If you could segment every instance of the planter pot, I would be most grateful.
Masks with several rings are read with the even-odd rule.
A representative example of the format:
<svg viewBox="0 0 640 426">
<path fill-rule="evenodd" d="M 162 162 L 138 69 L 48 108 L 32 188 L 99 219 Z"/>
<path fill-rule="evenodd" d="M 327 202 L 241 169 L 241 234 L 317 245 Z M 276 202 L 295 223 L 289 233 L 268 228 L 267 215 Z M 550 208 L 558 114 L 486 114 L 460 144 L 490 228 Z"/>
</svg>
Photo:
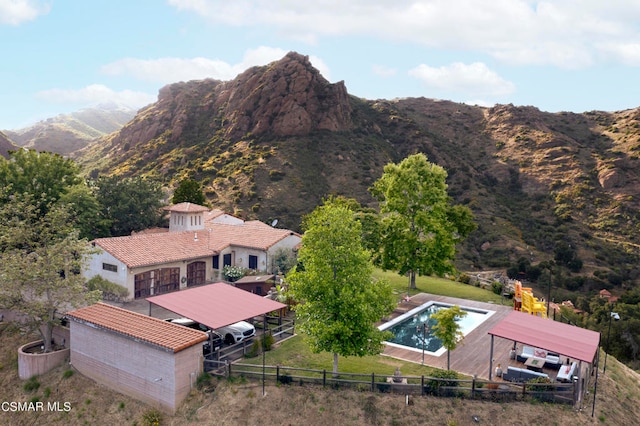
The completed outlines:
<svg viewBox="0 0 640 426">
<path fill-rule="evenodd" d="M 66 362 L 69 360 L 70 350 L 69 348 L 47 353 L 40 353 L 40 348 L 43 344 L 43 340 L 28 343 L 22 346 L 18 350 L 18 367 L 20 379 L 25 380 L 33 376 L 41 375 Z"/>
</svg>

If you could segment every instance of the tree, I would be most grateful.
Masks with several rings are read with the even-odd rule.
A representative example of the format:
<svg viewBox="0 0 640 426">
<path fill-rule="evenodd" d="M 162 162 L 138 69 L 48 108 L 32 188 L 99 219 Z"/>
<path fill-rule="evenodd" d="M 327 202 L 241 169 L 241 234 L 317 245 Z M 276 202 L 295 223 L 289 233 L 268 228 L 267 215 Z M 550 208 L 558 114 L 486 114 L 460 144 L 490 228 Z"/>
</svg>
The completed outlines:
<svg viewBox="0 0 640 426">
<path fill-rule="evenodd" d="M 464 336 L 461 330 L 461 327 L 457 320 L 467 315 L 467 312 L 461 310 L 461 308 L 457 305 L 455 305 L 450 308 L 440 310 L 431 315 L 431 318 L 436 319 L 436 324 L 432 327 L 434 335 L 442 342 L 443 347 L 447 349 L 447 370 L 450 370 L 450 351 L 455 349 Z"/>
<path fill-rule="evenodd" d="M 441 275 L 455 270 L 452 260 L 455 254 L 455 245 L 469 234 L 476 228 L 471 211 L 465 206 L 452 206 L 451 201 L 447 194 L 446 171 L 440 166 L 430 163 L 424 154 L 416 154 L 408 157 L 399 164 L 386 164 L 382 177 L 371 187 L 371 192 L 381 203 L 382 225 L 381 248 L 378 254 L 379 264 L 385 270 L 391 269 L 396 270 L 402 275 L 410 274 L 410 288 L 416 288 L 415 281 L 416 273 L 423 275 L 437 274 Z"/>
<path fill-rule="evenodd" d="M 57 314 L 92 303 L 99 299 L 99 292 L 90 292 L 86 290 L 81 272 L 87 257 L 91 251 L 91 247 L 86 240 L 79 239 L 77 230 L 73 228 L 67 206 L 57 203 L 52 204 L 46 207 L 47 212 L 43 215 L 39 213 L 39 207 L 29 195 L 14 195 L 0 209 L 0 307 L 12 310 L 24 317 L 20 325 L 28 332 L 39 332 L 43 340 L 46 353 L 52 350 L 52 330 L 60 321 Z"/>
<path fill-rule="evenodd" d="M 173 195 L 172 200 L 172 204 L 178 204 L 184 202 L 188 202 L 200 205 L 206 205 L 207 201 L 201 187 L 200 183 L 192 179 L 185 179 L 180 182 Z"/>
<path fill-rule="evenodd" d="M 389 282 L 372 278 L 373 269 L 369 253 L 362 247 L 360 223 L 355 220 L 353 212 L 345 206 L 325 201 L 324 205 L 318 207 L 302 220 L 304 232 L 298 258 L 300 263 L 287 276 L 290 295 L 300 303 L 295 308 L 302 332 L 306 334 L 312 352 L 317 353 L 325 351 L 333 353 L 333 373 L 338 373 L 338 356 L 363 356 L 381 353 L 383 346 L 382 341 L 389 337 L 389 333 L 380 331 L 374 324 L 393 310 L 395 303 Z"/>
<path fill-rule="evenodd" d="M 66 193 L 61 196 L 59 202 L 68 205 L 72 219 L 79 231 L 79 237 L 91 240 L 97 238 L 109 236 L 110 221 L 101 214 L 101 205 L 86 184 L 80 184 L 70 188 Z"/>
<path fill-rule="evenodd" d="M 5 188 L 5 192 L 0 197 L 0 203 L 7 203 L 13 195 L 29 195 L 31 202 L 36 204 L 38 215 L 45 215 L 50 207 L 57 203 L 68 204 L 72 213 L 70 219 L 80 231 L 80 237 L 92 239 L 96 237 L 107 236 L 108 231 L 103 220 L 100 219 L 98 202 L 84 180 L 80 175 L 81 169 L 73 160 L 65 159 L 61 155 L 44 152 L 40 153 L 33 150 L 21 150 L 12 153 L 10 159 L 0 158 L 0 187 Z"/>
<path fill-rule="evenodd" d="M 162 217 L 163 194 L 159 184 L 140 177 L 123 178 L 116 176 L 101 176 L 93 184 L 96 197 L 101 205 L 102 211 L 102 219 L 110 222 L 110 236 L 118 236 L 129 235 L 133 232 L 160 225 Z"/>
<path fill-rule="evenodd" d="M 57 201 L 72 187 L 83 183 L 80 173 L 81 169 L 73 160 L 65 159 L 61 155 L 45 152 L 39 153 L 34 150 L 21 149 L 11 153 L 9 159 L 0 156 L 0 188 L 5 188 L 0 203 L 5 204 L 13 194 L 30 194 L 32 202 L 36 202 L 39 212 L 44 214 L 51 205 Z"/>
</svg>

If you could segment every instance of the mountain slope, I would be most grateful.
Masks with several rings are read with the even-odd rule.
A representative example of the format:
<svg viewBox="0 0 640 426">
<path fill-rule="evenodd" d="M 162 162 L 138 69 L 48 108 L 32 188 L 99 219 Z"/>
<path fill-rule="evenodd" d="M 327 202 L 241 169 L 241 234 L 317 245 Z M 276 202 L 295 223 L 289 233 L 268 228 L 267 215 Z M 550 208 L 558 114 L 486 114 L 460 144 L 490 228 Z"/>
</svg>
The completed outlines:
<svg viewBox="0 0 640 426">
<path fill-rule="evenodd" d="M 449 192 L 456 202 L 470 206 L 480 227 L 462 246 L 457 262 L 461 269 L 504 268 L 523 256 L 533 263 L 553 258 L 557 246 L 574 253 L 585 264 L 580 272 L 589 278 L 581 281 L 566 271 L 566 291 L 591 291 L 612 286 L 603 276 L 610 272 L 631 283 L 640 275 L 636 226 L 639 216 L 637 167 L 640 144 L 640 111 L 572 113 L 545 113 L 534 107 L 503 105 L 487 108 L 421 98 L 371 101 L 350 96 L 342 82 L 331 84 L 323 78 L 306 57 L 293 52 L 273 64 L 248 70 L 231 81 L 202 80 L 168 85 L 161 90 L 157 102 L 139 111 L 133 120 L 118 131 L 100 139 L 82 151 L 78 158 L 93 174 L 143 175 L 162 180 L 170 191 L 181 180 L 188 177 L 202 181 L 207 197 L 215 206 L 243 216 L 270 222 L 277 217 L 281 226 L 298 229 L 301 216 L 309 212 L 328 194 L 342 194 L 375 208 L 367 188 L 382 174 L 383 165 L 419 151 L 427 154 L 430 160 L 443 166 L 449 172 Z"/>
<path fill-rule="evenodd" d="M 0 131 L 0 155 L 6 158 L 8 158 L 8 151 L 18 149 L 18 148 L 4 133 Z"/>
<path fill-rule="evenodd" d="M 27 148 L 58 153 L 62 155 L 70 155 L 74 152 L 84 147 L 90 142 L 95 139 L 113 132 L 119 129 L 135 116 L 135 111 L 129 108 L 112 104 L 105 104 L 92 108 L 88 108 L 68 114 L 63 114 L 39 122 L 29 127 L 17 130 L 6 130 L 6 134 L 19 145 Z"/>
</svg>

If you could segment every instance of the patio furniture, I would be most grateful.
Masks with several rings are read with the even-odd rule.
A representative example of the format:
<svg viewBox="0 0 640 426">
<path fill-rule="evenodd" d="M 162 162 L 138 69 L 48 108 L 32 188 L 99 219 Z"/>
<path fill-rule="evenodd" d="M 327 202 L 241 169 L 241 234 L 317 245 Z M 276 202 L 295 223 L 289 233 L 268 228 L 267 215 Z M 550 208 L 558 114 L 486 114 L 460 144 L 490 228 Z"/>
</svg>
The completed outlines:
<svg viewBox="0 0 640 426">
<path fill-rule="evenodd" d="M 561 366 L 556 377 L 556 380 L 562 382 L 571 382 L 574 374 L 578 363 L 574 362 L 570 364 L 566 364 Z"/>
<path fill-rule="evenodd" d="M 502 376 L 503 380 L 507 381 L 516 382 L 526 382 L 535 378 L 542 377 L 548 378 L 548 374 L 533 371 L 525 369 L 514 367 L 509 366 Z"/>
<path fill-rule="evenodd" d="M 531 357 L 540 358 L 544 359 L 545 361 L 544 367 L 553 369 L 557 370 L 561 366 L 559 354 L 552 353 L 545 350 L 529 346 L 523 346 L 521 355 L 517 355 L 517 360 L 524 363 Z"/>
<path fill-rule="evenodd" d="M 546 362 L 544 358 L 532 357 L 528 357 L 524 364 L 527 368 L 528 369 L 534 371 L 541 372 L 544 367 Z"/>
</svg>

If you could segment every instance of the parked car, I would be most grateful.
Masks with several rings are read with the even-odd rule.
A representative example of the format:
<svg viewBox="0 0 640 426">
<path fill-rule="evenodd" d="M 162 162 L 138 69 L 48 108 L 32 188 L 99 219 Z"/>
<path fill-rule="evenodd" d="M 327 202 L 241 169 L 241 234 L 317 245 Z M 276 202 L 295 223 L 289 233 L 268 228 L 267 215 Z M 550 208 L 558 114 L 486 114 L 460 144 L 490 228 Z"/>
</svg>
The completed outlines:
<svg viewBox="0 0 640 426">
<path fill-rule="evenodd" d="M 245 321 L 241 321 L 215 330 L 224 337 L 224 343 L 231 344 L 242 342 L 244 340 L 255 336 L 256 331 L 253 325 Z"/>
<path fill-rule="evenodd" d="M 215 331 L 204 325 L 187 318 L 181 318 L 173 319 L 169 318 L 164 320 L 172 323 L 190 328 L 202 331 L 208 334 L 209 338 L 207 341 L 203 342 L 203 354 L 206 355 L 213 351 L 217 351 L 222 347 L 223 341 L 222 335 Z"/>
</svg>

